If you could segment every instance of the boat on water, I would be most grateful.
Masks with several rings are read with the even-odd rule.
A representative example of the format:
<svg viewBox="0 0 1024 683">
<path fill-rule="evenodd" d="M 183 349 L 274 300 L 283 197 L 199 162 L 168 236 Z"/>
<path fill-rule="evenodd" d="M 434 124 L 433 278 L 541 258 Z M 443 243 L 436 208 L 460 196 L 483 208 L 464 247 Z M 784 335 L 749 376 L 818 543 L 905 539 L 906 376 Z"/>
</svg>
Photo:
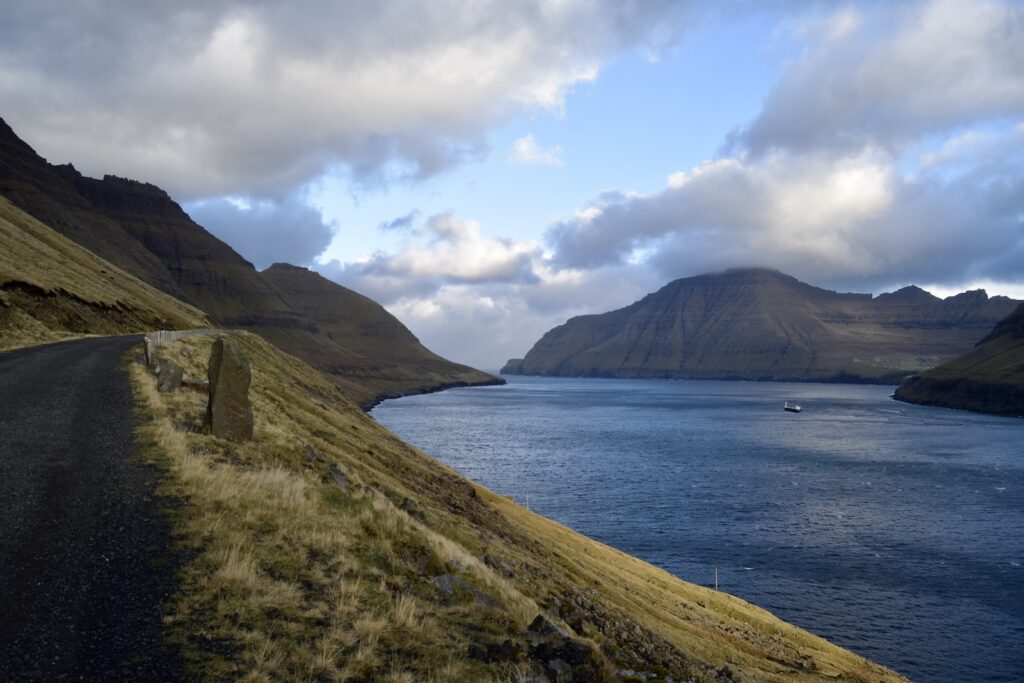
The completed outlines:
<svg viewBox="0 0 1024 683">
<path fill-rule="evenodd" d="M 801 405 L 795 404 L 790 404 L 787 400 L 784 404 L 784 410 L 788 412 L 799 413 L 802 411 Z"/>
</svg>

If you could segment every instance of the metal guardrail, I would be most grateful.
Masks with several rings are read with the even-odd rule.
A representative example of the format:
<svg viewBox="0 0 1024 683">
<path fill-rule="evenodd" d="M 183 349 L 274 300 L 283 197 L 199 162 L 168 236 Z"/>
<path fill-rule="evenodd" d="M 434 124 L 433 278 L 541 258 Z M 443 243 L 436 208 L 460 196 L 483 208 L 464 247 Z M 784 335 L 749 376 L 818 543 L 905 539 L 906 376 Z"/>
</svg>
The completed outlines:
<svg viewBox="0 0 1024 683">
<path fill-rule="evenodd" d="M 152 354 L 158 347 L 181 339 L 199 335 L 224 333 L 230 331 L 217 328 L 196 328 L 187 330 L 158 330 L 147 333 L 144 338 L 144 349 L 146 364 L 151 366 L 154 362 Z"/>
</svg>

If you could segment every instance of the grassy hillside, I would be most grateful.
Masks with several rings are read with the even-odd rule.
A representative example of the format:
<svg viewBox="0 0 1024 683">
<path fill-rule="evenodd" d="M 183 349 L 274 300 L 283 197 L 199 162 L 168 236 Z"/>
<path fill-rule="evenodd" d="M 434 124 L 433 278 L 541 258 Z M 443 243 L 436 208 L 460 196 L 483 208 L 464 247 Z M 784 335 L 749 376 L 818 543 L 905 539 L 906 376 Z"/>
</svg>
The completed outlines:
<svg viewBox="0 0 1024 683">
<path fill-rule="evenodd" d="M 465 479 L 399 440 L 343 397 L 338 387 L 307 365 L 251 334 L 240 333 L 231 337 L 252 364 L 256 440 L 245 444 L 227 443 L 199 432 L 206 397 L 199 393 L 158 394 L 144 368 L 133 364 L 133 381 L 146 417 L 139 434 L 150 455 L 169 471 L 164 490 L 188 559 L 180 592 L 168 609 L 167 624 L 196 674 L 207 679 L 389 681 L 525 681 L 545 667 L 551 680 L 567 680 L 563 664 L 577 681 L 629 680 L 630 671 L 678 681 L 896 681 L 902 678 L 729 595 L 682 582 L 659 569 L 579 535 Z M 204 377 L 212 337 L 196 337 L 162 349 L 192 377 Z M 552 626 L 533 620 L 543 612 Z"/>
<path fill-rule="evenodd" d="M 0 197 L 0 349 L 61 339 L 86 334 L 117 334 L 155 329 L 196 327 L 210 324 L 203 313 L 144 283 L 64 237 Z"/>
<path fill-rule="evenodd" d="M 898 387 L 894 397 L 901 401 L 1012 416 L 1024 416 L 1024 305 L 1020 305 L 1015 312 L 1000 322 L 989 335 L 968 352 L 948 362 L 909 378 Z"/>
</svg>

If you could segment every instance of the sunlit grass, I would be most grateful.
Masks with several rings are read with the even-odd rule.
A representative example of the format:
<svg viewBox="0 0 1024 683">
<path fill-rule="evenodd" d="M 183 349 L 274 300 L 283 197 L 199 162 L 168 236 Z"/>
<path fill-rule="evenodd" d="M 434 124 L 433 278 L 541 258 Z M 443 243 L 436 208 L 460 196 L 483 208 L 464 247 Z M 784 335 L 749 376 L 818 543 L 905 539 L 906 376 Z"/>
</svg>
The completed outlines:
<svg viewBox="0 0 1024 683">
<path fill-rule="evenodd" d="M 66 238 L 13 205 L 5 197 L 0 197 L 0 302 L 0 350 L 94 334 L 118 334 L 164 328 L 202 327 L 209 324 L 205 314 L 146 284 Z"/>
</svg>

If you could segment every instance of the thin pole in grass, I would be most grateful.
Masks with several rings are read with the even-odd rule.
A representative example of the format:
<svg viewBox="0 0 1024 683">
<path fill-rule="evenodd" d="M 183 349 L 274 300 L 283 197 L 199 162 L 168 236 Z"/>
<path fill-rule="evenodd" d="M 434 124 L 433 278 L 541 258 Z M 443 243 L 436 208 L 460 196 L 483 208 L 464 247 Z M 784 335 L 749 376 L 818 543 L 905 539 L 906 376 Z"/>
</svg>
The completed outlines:
<svg viewBox="0 0 1024 683">
<path fill-rule="evenodd" d="M 719 567 L 715 566 L 714 571 L 714 588 L 717 592 L 718 590 L 718 568 Z"/>
</svg>

